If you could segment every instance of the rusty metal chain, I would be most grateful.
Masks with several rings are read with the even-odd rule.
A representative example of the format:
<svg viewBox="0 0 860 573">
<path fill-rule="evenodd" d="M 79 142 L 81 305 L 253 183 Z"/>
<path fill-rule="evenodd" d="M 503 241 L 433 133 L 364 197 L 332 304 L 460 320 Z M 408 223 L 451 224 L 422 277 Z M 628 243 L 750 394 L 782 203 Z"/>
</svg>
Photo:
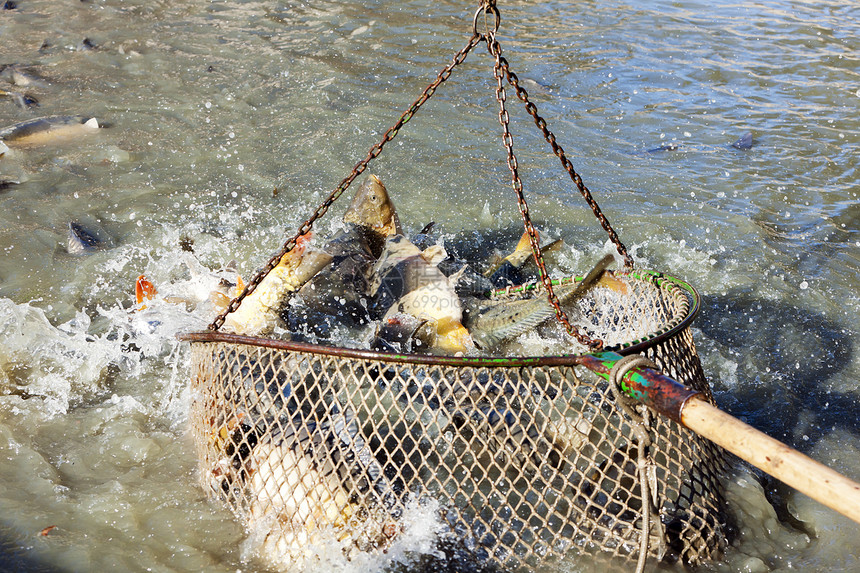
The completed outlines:
<svg viewBox="0 0 860 573">
<path fill-rule="evenodd" d="M 624 265 L 627 270 L 633 270 L 634 260 L 608 221 L 590 192 L 556 140 L 555 136 L 547 127 L 546 121 L 540 116 L 536 107 L 528 98 L 528 92 L 519 85 L 519 80 L 516 74 L 510 70 L 507 60 L 499 55 L 502 69 L 508 81 L 514 88 L 518 97 L 525 105 L 527 111 L 533 118 L 535 123 L 540 130 L 551 147 L 554 153 L 559 159 L 588 205 L 616 248 L 617 252 L 624 258 Z"/>
<path fill-rule="evenodd" d="M 509 129 L 509 117 L 505 106 L 506 94 L 502 80 L 503 76 L 514 88 L 517 96 L 525 105 L 527 110 L 598 220 L 625 261 L 625 266 L 628 270 L 633 268 L 633 260 L 568 159 L 544 120 L 538 113 L 536 106 L 528 98 L 527 91 L 520 86 L 517 75 L 509 69 L 509 64 L 501 53 L 501 47 L 495 37 L 500 25 L 500 15 L 495 0 L 483 0 L 473 19 L 473 34 L 468 43 L 438 75 L 399 119 L 368 152 L 367 156 L 356 164 L 352 171 L 282 247 L 254 276 L 239 295 L 231 301 L 225 311 L 217 316 L 209 326 L 210 330 L 217 331 L 223 324 L 227 315 L 237 310 L 245 298 L 252 293 L 288 252 L 295 248 L 299 237 L 310 232 L 315 221 L 326 214 L 331 205 L 339 198 L 359 175 L 365 171 L 369 162 L 380 154 L 385 144 L 393 139 L 402 127 L 450 76 L 454 68 L 462 63 L 470 52 L 481 42 L 486 42 L 490 54 L 495 58 L 494 75 L 497 82 L 496 95 L 500 107 L 499 119 L 503 129 L 503 142 L 507 152 L 507 162 L 512 174 L 512 181 L 523 221 L 543 285 L 560 321 L 569 333 L 581 343 L 595 350 L 604 346 L 601 340 L 588 338 L 578 327 L 571 325 L 556 296 L 540 248 L 537 232 L 532 224 L 518 171 L 516 157 L 513 150 L 513 139 Z M 483 15 L 483 31 L 479 31 L 479 25 Z"/>
<path fill-rule="evenodd" d="M 470 39 L 467 45 L 456 54 L 451 62 L 440 71 L 436 78 L 401 116 L 393 126 L 387 130 L 380 141 L 371 147 L 366 157 L 357 163 L 351 172 L 330 195 L 300 227 L 296 234 L 284 243 L 280 251 L 271 257 L 267 263 L 253 277 L 238 296 L 231 301 L 225 311 L 218 315 L 209 326 L 209 330 L 217 331 L 223 324 L 227 316 L 238 309 L 244 299 L 254 291 L 264 279 L 280 262 L 282 258 L 296 246 L 298 238 L 310 232 L 314 222 L 325 214 L 331 206 L 366 168 L 370 161 L 380 154 L 385 144 L 393 139 L 404 124 L 408 122 L 418 110 L 434 93 L 439 86 L 449 78 L 454 68 L 462 63 L 470 52 L 481 42 L 481 36 L 476 32 Z"/>
<path fill-rule="evenodd" d="M 578 342 L 594 350 L 600 350 L 604 344 L 602 340 L 591 338 L 584 333 L 578 326 L 571 324 L 556 295 L 553 288 L 551 278 L 546 270 L 536 230 L 532 224 L 526 199 L 524 194 L 522 182 L 519 176 L 517 161 L 513 148 L 513 138 L 509 128 L 509 117 L 505 106 L 506 96 L 503 79 L 501 47 L 495 38 L 495 31 L 489 31 L 485 37 L 490 54 L 495 58 L 494 75 L 497 82 L 496 93 L 496 98 L 499 104 L 499 120 L 503 130 L 503 143 L 507 153 L 507 163 L 511 173 L 513 188 L 516 194 L 521 215 L 539 271 L 539 275 L 547 294 L 550 304 L 554 307 L 558 321 L 564 326 L 568 333 L 576 338 Z M 483 4 L 479 11 L 486 9 Z"/>
</svg>

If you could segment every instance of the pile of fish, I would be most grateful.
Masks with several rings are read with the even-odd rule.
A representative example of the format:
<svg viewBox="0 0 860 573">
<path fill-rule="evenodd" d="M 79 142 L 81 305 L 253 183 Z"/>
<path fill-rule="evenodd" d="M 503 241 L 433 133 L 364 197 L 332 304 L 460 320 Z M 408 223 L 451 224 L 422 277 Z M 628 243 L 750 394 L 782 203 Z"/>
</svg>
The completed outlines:
<svg viewBox="0 0 860 573">
<path fill-rule="evenodd" d="M 299 237 L 297 244 L 244 300 L 236 311 L 227 315 L 223 328 L 224 332 L 260 336 L 284 333 L 292 339 L 326 343 L 332 339 L 358 341 L 373 350 L 403 353 L 423 352 L 456 355 L 474 355 L 499 351 L 499 345 L 541 325 L 557 314 L 544 293 L 517 300 L 495 300 L 488 295 L 495 289 L 535 279 L 521 272 L 532 252 L 526 233 L 513 253 L 480 274 L 474 262 L 461 260 L 446 251 L 441 237 L 434 237 L 431 224 L 410 239 L 404 234 L 390 196 L 378 176 L 370 175 L 360 187 L 343 218 L 343 229 L 320 247 L 314 247 L 310 235 Z M 568 307 L 590 289 L 598 286 L 624 292 L 627 286 L 605 270 L 614 260 L 607 254 L 581 282 L 561 285 L 556 289 L 560 303 Z"/>
</svg>

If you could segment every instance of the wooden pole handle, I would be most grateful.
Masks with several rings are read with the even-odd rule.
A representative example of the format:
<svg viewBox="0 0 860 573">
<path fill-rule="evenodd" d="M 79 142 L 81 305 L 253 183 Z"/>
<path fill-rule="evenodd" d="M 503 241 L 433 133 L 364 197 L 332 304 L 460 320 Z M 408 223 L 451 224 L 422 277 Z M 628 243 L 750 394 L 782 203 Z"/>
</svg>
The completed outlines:
<svg viewBox="0 0 860 573">
<path fill-rule="evenodd" d="M 860 523 L 860 485 L 828 467 L 806 456 L 777 440 L 772 438 L 699 398 L 694 397 L 685 403 L 681 411 L 681 422 L 687 427 L 755 466 L 830 508 Z"/>
</svg>

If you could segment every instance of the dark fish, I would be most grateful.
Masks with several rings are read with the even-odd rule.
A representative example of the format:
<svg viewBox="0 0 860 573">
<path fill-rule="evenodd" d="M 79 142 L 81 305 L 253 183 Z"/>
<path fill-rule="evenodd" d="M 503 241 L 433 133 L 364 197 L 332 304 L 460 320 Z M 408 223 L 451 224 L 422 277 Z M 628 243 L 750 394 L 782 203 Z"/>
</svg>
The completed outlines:
<svg viewBox="0 0 860 573">
<path fill-rule="evenodd" d="M 12 10 L 17 8 L 17 3 L 12 0 L 7 0 L 3 5 L 2 9 L 5 10 Z"/>
<path fill-rule="evenodd" d="M 668 151 L 674 151 L 680 148 L 682 144 L 675 142 L 667 142 L 669 143 L 662 144 L 658 147 L 647 150 L 647 153 L 656 153 Z"/>
<path fill-rule="evenodd" d="M 387 237 L 399 229 L 396 211 L 385 187 L 377 176 L 369 175 L 357 192 L 343 218 L 346 227 L 321 249 L 332 257 L 332 262 L 300 289 L 287 308 L 285 319 L 293 331 L 307 331 L 323 338 L 330 338 L 332 330 L 339 325 L 356 326 L 369 323 L 368 301 L 370 294 L 370 274 L 372 266 L 380 255 Z"/>
<path fill-rule="evenodd" d="M 753 136 L 752 132 L 745 132 L 738 140 L 731 144 L 731 147 L 741 150 L 746 150 L 750 149 L 753 145 Z"/>
<path fill-rule="evenodd" d="M 102 245 L 102 241 L 92 232 L 79 223 L 73 221 L 69 223 L 69 230 L 66 248 L 69 254 L 76 256 L 80 256 L 94 252 Z"/>
</svg>

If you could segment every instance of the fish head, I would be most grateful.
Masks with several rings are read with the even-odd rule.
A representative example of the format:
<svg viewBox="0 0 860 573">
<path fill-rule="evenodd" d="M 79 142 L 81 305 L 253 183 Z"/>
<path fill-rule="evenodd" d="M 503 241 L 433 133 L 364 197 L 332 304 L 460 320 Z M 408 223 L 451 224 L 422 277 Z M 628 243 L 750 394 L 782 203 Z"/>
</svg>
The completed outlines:
<svg viewBox="0 0 860 573">
<path fill-rule="evenodd" d="M 343 218 L 343 222 L 371 228 L 386 236 L 400 232 L 400 226 L 394 206 L 384 185 L 378 176 L 370 174 L 365 180 L 356 193 Z"/>
</svg>

